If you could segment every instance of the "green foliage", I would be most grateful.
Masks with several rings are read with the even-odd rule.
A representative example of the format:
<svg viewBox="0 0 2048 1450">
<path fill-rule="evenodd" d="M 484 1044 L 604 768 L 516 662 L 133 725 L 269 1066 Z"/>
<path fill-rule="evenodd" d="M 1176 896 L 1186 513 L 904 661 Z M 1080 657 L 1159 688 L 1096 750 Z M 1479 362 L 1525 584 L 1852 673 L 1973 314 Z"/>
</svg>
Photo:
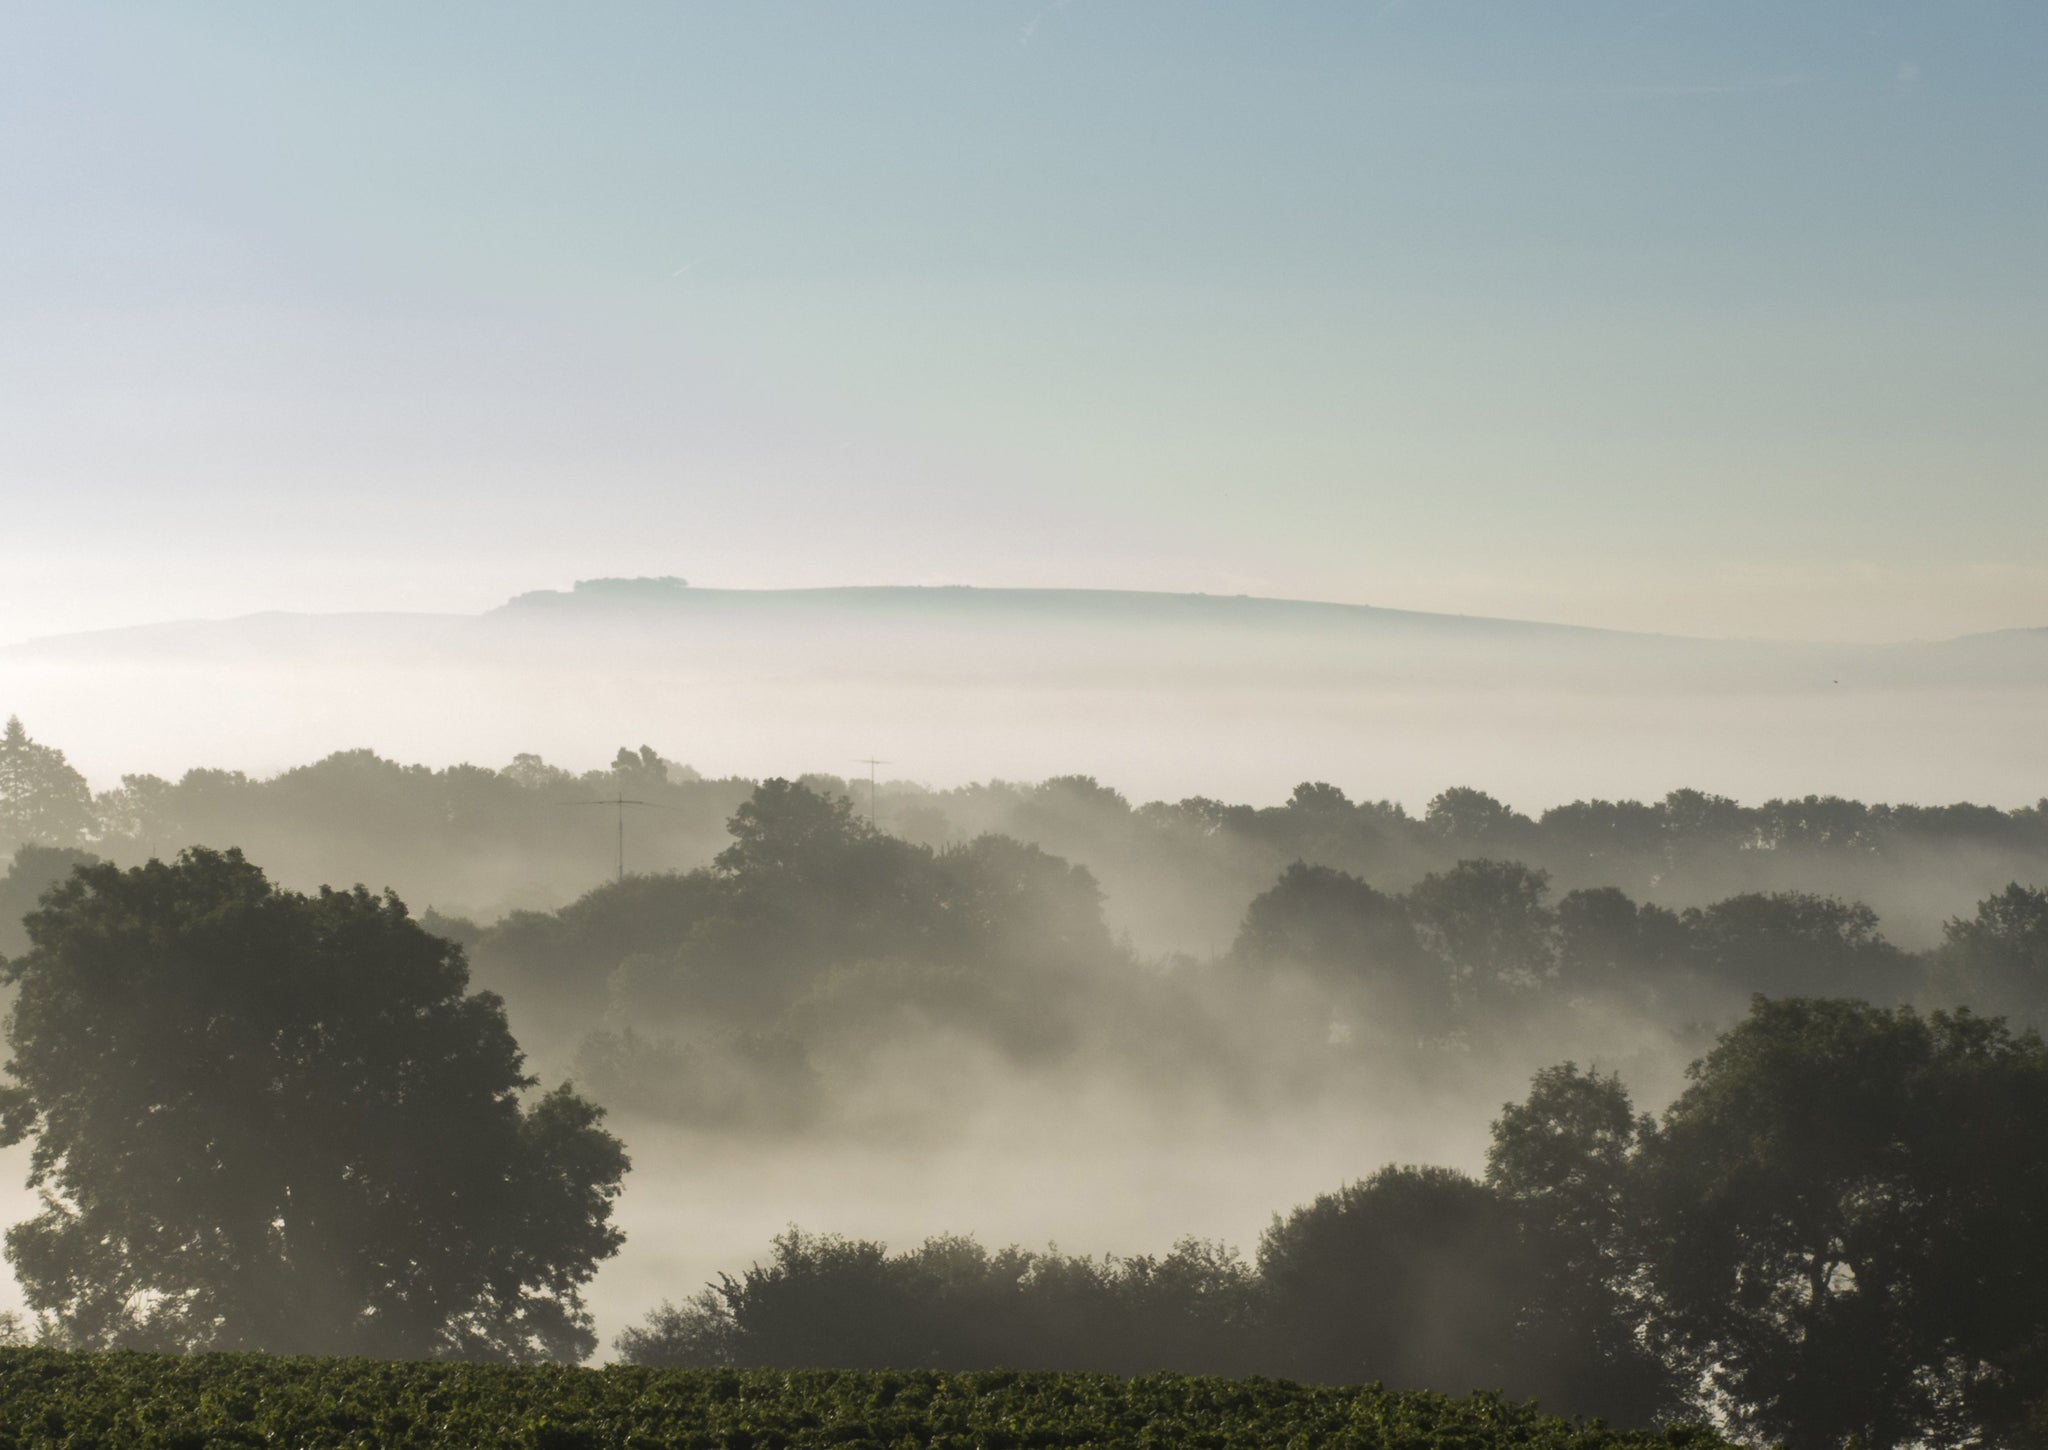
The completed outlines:
<svg viewBox="0 0 2048 1450">
<path fill-rule="evenodd" d="M 1118 921 L 1143 949 L 1205 951 L 1228 940 L 1247 902 L 1294 860 L 1353 874 L 1394 895 L 1464 859 L 1514 860 L 1549 874 L 1557 892 L 1609 885 L 1673 909 L 1749 892 L 1802 892 L 1868 902 L 1890 923 L 1912 922 L 1930 936 L 1942 917 L 2010 881 L 2048 882 L 2048 803 L 2009 811 L 1974 805 L 1885 805 L 1816 797 L 1748 804 L 1685 789 L 1655 801 L 1574 801 L 1530 818 L 1468 785 L 1443 791 L 1419 819 L 1391 801 L 1354 800 L 1328 781 L 1303 782 L 1284 804 L 1262 806 L 1196 797 L 1136 805 L 1092 778 L 1068 775 L 1033 784 L 995 781 L 935 792 L 903 781 L 881 782 L 877 813 L 891 835 L 940 849 L 986 835 L 1008 836 L 1087 869 L 1107 891 Z M 628 870 L 678 872 L 705 866 L 727 844 L 726 821 L 762 784 L 742 779 L 708 780 L 645 745 L 617 750 L 608 769 L 575 773 L 522 753 L 501 770 L 463 764 L 435 770 L 351 749 L 265 779 L 230 770 L 192 769 L 175 780 L 136 774 L 94 799 L 58 752 L 11 728 L 0 746 L 0 853 L 23 839 L 83 846 L 123 863 L 201 843 L 234 843 L 291 884 L 374 878 L 479 920 L 568 898 L 614 873 L 616 824 L 610 813 L 576 804 L 619 794 L 660 808 L 633 810 L 626 825 Z M 800 784 L 825 801 L 849 794 L 846 781 L 809 776 Z M 11 827 L 13 798 L 40 823 Z"/>
<path fill-rule="evenodd" d="M 1763 999 L 1692 1071 L 1692 1083 L 1642 1146 L 1631 1191 L 1659 1323 L 1687 1366 L 1713 1383 L 1750 1427 L 1799 1450 L 1975 1443 L 2011 1433 L 2048 1386 L 2048 1060 L 2040 1039 L 1966 1013 L 1925 1016 L 1851 1000 Z"/>
<path fill-rule="evenodd" d="M 1298 967 L 1331 984 L 1351 983 L 1390 990 L 1425 1017 L 1439 1016 L 1448 1005 L 1447 981 L 1424 956 L 1405 904 L 1346 872 L 1295 862 L 1249 906 L 1231 953 L 1241 962 L 1266 967 Z"/>
<path fill-rule="evenodd" d="M 1483 1386 L 1623 1424 L 1661 1423 L 1692 1405 L 1800 1450 L 2024 1444 L 2048 1408 L 2048 1047 L 1993 1020 L 1833 1000 L 1756 998 L 1748 1019 L 1723 1036 L 1660 1124 L 1636 1113 L 1618 1077 L 1562 1065 L 1537 1073 L 1526 1100 L 1502 1108 L 1482 1183 L 1448 1168 L 1389 1167 L 1273 1221 L 1253 1267 L 1216 1245 L 1187 1240 L 1161 1259 L 1073 1259 L 942 1238 L 895 1256 L 880 1244 L 791 1230 L 771 1259 L 626 1333 L 617 1346 L 634 1363 L 696 1367 L 843 1366 L 960 1369 L 994 1364 L 1139 1373 L 1166 1366 L 1454 1391 Z"/>
<path fill-rule="evenodd" d="M 28 842 L 60 847 L 81 845 L 94 826 L 92 794 L 83 776 L 68 764 L 63 751 L 31 740 L 19 718 L 11 716 L 0 730 L 0 852 Z"/>
<path fill-rule="evenodd" d="M 1452 967 L 1454 992 L 1461 1000 L 1477 1005 L 1546 984 L 1555 969 L 1550 914 L 1544 903 L 1549 887 L 1549 873 L 1528 868 L 1519 861 L 1472 859 L 1459 861 L 1449 870 L 1429 875 L 1409 893 L 1409 906 L 1423 938 Z"/>
<path fill-rule="evenodd" d="M 616 1341 L 621 1354 L 635 1364 L 697 1368 L 816 1366 L 961 1370 L 992 1366 L 1141 1373 L 1163 1370 L 1240 1373 L 1261 1363 L 1255 1276 L 1233 1249 L 1187 1238 L 1161 1256 L 1087 1258 L 1008 1247 L 991 1252 L 969 1236 L 938 1236 L 906 1253 L 891 1255 L 882 1243 L 791 1230 L 775 1240 L 771 1261 L 721 1281 L 681 1306 L 667 1305 Z"/>
<path fill-rule="evenodd" d="M 1800 892 L 1745 893 L 1684 913 L 1696 968 L 1703 976 L 1741 989 L 1780 995 L 1850 995 L 1889 1003 L 1910 993 L 1909 960 L 1879 932 L 1877 914 L 1866 905 Z"/>
<path fill-rule="evenodd" d="M 1574 993 L 1646 1000 L 1659 980 L 1666 980 L 1689 967 L 1691 942 L 1685 921 L 1676 913 L 1651 904 L 1638 904 L 1616 887 L 1596 887 L 1571 891 L 1559 902 L 1555 912 L 1558 961 L 1562 987 Z"/>
<path fill-rule="evenodd" d="M 79 1347 L 298 1348 L 391 1354 L 582 1358 L 595 1344 L 578 1291 L 621 1240 L 609 1216 L 627 1160 L 594 1107 L 563 1088 L 525 1104 L 530 1079 L 495 996 L 469 994 L 462 950 L 421 930 L 395 896 L 324 889 L 316 898 L 279 890 L 237 852 L 188 851 L 173 864 L 80 867 L 25 920 L 32 947 L 3 973 L 19 992 L 8 1026 L 10 1086 L 0 1090 L 0 1142 L 34 1137 L 29 1185 L 43 1192 L 44 1212 L 8 1231 L 6 1247 L 30 1306 Z"/>
<path fill-rule="evenodd" d="M 919 1005 L 1024 1057 L 1056 1052 L 1063 1034 L 1045 1022 L 1049 987 L 1119 957 L 1102 917 L 1102 895 L 1088 871 L 1008 837 L 985 836 L 941 850 L 878 833 L 853 814 L 846 797 L 823 795 L 804 783 L 768 780 L 733 814 L 730 844 L 711 870 L 627 884 L 590 896 L 550 918 L 524 915 L 483 933 L 478 960 L 494 973 L 507 957 L 541 961 L 549 949 L 611 954 L 613 1004 L 631 1021 L 703 1029 L 707 1023 L 753 1028 L 761 1039 L 779 1037 L 793 1016 L 811 1015 L 857 975 L 866 987 L 842 1003 L 856 1017 L 895 1005 L 896 989 L 908 987 Z M 631 933 L 652 926 L 644 941 Z"/>
<path fill-rule="evenodd" d="M 1422 822 L 1425 828 L 1468 853 L 1477 848 L 1513 853 L 1534 836 L 1534 822 L 1484 792 L 1468 787 L 1454 787 L 1438 794 L 1428 805 Z"/>
<path fill-rule="evenodd" d="M 1486 1183 L 1510 1207 L 1533 1266 L 1534 1289 L 1520 1309 L 1518 1328 L 1528 1382 L 1544 1403 L 1567 1406 L 1623 1423 L 1646 1423 L 1681 1404 L 1679 1378 L 1642 1332 L 1645 1316 L 1629 1193 L 1634 1152 L 1651 1121 L 1634 1116 L 1628 1093 L 1617 1076 L 1582 1071 L 1569 1062 L 1537 1073 L 1524 1103 L 1507 1105 L 1492 1128 Z"/>
<path fill-rule="evenodd" d="M 70 848 L 25 844 L 16 850 L 6 872 L 0 876 L 0 959 L 26 949 L 29 941 L 21 923 L 45 892 L 69 875 L 75 867 L 94 864 L 97 860 L 90 853 Z"/>
<path fill-rule="evenodd" d="M 2031 889 L 2015 883 L 1979 902 L 1973 917 L 1948 922 L 1934 968 L 1939 992 L 1944 999 L 1970 1002 L 1983 1012 L 2008 1015 L 2037 1026 L 2048 1026 L 2048 890 Z"/>
<path fill-rule="evenodd" d="M 1498 1387 L 1525 1394 L 1516 1312 L 1536 1291 L 1536 1264 L 1515 1231 L 1514 1213 L 1498 1194 L 1456 1170 L 1437 1167 L 1389 1167 L 1275 1220 L 1260 1242 L 1258 1262 L 1277 1362 L 1287 1373 L 1330 1384 L 1378 1379 L 1397 1386 L 1469 1389 Z"/>
<path fill-rule="evenodd" d="M 1335 993 L 1363 990 L 1368 1015 L 1433 1034 L 1446 1030 L 1527 1029 L 1526 1009 L 1544 1004 L 1610 1004 L 1674 1023 L 1735 1013 L 1750 994 L 1856 996 L 1885 1002 L 1935 997 L 2010 1011 L 2027 1021 L 2048 1010 L 2048 894 L 2014 886 L 1980 904 L 1975 921 L 1953 921 L 1930 979 L 1928 957 L 1905 952 L 1884 937 L 1876 913 L 1863 903 L 1803 892 L 1747 892 L 1681 912 L 1634 900 L 1615 886 L 1581 888 L 1548 905 L 1548 874 L 1513 860 L 1474 859 L 1426 876 L 1403 895 L 1391 895 L 1344 871 L 1296 862 L 1249 905 L 1230 955 L 1240 965 L 1259 971 L 1293 971 Z"/>
<path fill-rule="evenodd" d="M 1727 1442 L 1699 1426 L 1631 1434 L 1558 1419 L 1487 1394 L 1458 1399 L 1369 1388 L 1313 1388 L 1285 1382 L 1160 1375 L 1128 1380 L 1093 1374 L 809 1371 L 695 1372 L 618 1366 L 598 1370 L 217 1355 L 183 1358 L 144 1354 L 76 1355 L 36 1349 L 0 1349 L 0 1445 L 10 1450 L 172 1450 L 290 1445 L 298 1450 L 843 1450 L 1024 1450 L 1028 1447 L 1156 1447 L 1160 1450 L 1581 1450 L 1722 1450 Z"/>
<path fill-rule="evenodd" d="M 472 953 L 481 976 L 551 1022 L 592 1025 L 601 1017 L 611 972 L 635 955 L 672 951 L 698 924 L 717 913 L 724 898 L 719 885 L 706 871 L 686 874 L 642 874 L 603 884 L 556 912 L 516 911 L 476 933 Z"/>
<path fill-rule="evenodd" d="M 296 883 L 370 878 L 399 883 L 408 899 L 463 904 L 466 912 L 492 918 L 511 908 L 558 902 L 614 875 L 616 826 L 613 813 L 576 804 L 620 794 L 660 808 L 630 810 L 627 825 L 628 871 L 706 864 L 724 838 L 723 822 L 753 788 L 752 781 L 710 780 L 643 747 L 619 751 L 610 769 L 575 774 L 524 754 L 500 771 L 468 764 L 436 769 L 389 760 L 367 750 L 346 750 L 266 779 L 226 770 L 192 769 L 175 779 L 133 774 L 97 799 L 92 845 L 101 854 L 126 862 L 196 844 L 234 843 L 284 881 Z"/>
</svg>

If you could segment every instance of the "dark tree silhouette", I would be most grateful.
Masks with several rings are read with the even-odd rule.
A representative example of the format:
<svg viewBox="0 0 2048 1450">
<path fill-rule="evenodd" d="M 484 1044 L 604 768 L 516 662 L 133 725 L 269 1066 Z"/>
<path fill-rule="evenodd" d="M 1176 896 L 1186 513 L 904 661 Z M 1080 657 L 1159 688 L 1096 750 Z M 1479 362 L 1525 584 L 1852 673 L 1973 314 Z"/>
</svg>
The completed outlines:
<svg viewBox="0 0 2048 1450">
<path fill-rule="evenodd" d="M 80 845 L 95 824 L 92 793 L 83 776 L 68 764 L 63 751 L 31 740 L 19 718 L 11 716 L 0 730 L 0 851 L 9 851 L 25 842 L 62 847 Z"/>
<path fill-rule="evenodd" d="M 1459 1393 L 1481 1388 L 1520 1390 L 1516 1323 L 1519 1308 L 1535 1290 L 1534 1262 L 1517 1233 L 1513 1213 L 1499 1195 L 1455 1170 L 1433 1167 L 1390 1167 L 1276 1220 L 1261 1239 L 1257 1266 L 1268 1296 L 1271 1353 L 1290 1376 L 1331 1383 L 1381 1381 L 1398 1388 L 1424 1387 Z"/>
<path fill-rule="evenodd" d="M 526 1104 L 532 1086 L 495 996 L 469 994 L 462 950 L 421 930 L 394 896 L 324 890 L 314 898 L 277 889 L 239 853 L 191 849 L 172 864 L 80 868 L 26 920 L 32 948 L 4 973 L 20 990 L 8 1030 L 12 1084 L 0 1091 L 0 1140 L 34 1139 L 30 1183 L 45 1194 L 45 1212 L 7 1232 L 7 1249 L 29 1302 L 70 1344 L 341 1352 L 403 1357 L 583 1358 L 595 1345 L 579 1289 L 622 1240 L 609 1218 L 627 1160 L 596 1109 L 564 1087 Z"/>
<path fill-rule="evenodd" d="M 1787 996 L 1844 994 L 1879 1001 L 1896 1001 L 1909 993 L 1911 962 L 1879 932 L 1877 915 L 1866 905 L 1807 892 L 1744 893 L 1685 913 L 1695 964 L 1708 980 L 1737 990 Z"/>
<path fill-rule="evenodd" d="M 1250 1270 L 1232 1250 L 1187 1238 L 1163 1256 L 1076 1258 L 1009 1247 L 991 1252 L 969 1236 L 941 1235 L 906 1253 L 890 1255 L 883 1243 L 791 1230 L 775 1239 L 771 1260 L 721 1280 L 680 1307 L 668 1303 L 616 1341 L 622 1356 L 634 1364 L 685 1367 L 1006 1368 L 1243 1373 L 1256 1340 L 1255 1287 Z"/>
<path fill-rule="evenodd" d="M 1683 1403 L 1677 1376 L 1641 1333 L 1645 1317 L 1627 1195 L 1633 1151 L 1650 1122 L 1637 1118 L 1621 1080 L 1565 1064 L 1538 1072 L 1524 1103 L 1507 1105 L 1493 1127 L 1486 1182 L 1512 1208 L 1533 1261 L 1535 1284 L 1518 1326 L 1525 1381 L 1542 1402 L 1625 1424 L 1645 1425 Z"/>
<path fill-rule="evenodd" d="M 29 943 L 22 922 L 45 891 L 69 875 L 75 867 L 92 864 L 98 859 L 86 852 L 74 849 L 26 844 L 16 850 L 5 874 L 0 876 L 0 958 L 24 950 Z"/>
<path fill-rule="evenodd" d="M 1471 787 L 1460 786 L 1444 790 L 1430 801 L 1423 819 L 1424 826 L 1433 834 L 1451 842 L 1467 854 L 1474 854 L 1478 847 L 1493 851 L 1518 849 L 1533 836 L 1533 822 L 1487 793 Z"/>
<path fill-rule="evenodd" d="M 1980 1011 L 2011 1016 L 2035 1027 L 2048 1026 L 2048 891 L 2014 884 L 1979 902 L 1972 918 L 1949 920 L 1935 963 L 1935 976 L 1942 999 L 1965 1002 Z"/>
<path fill-rule="evenodd" d="M 716 858 L 717 869 L 730 876 L 757 879 L 788 879 L 803 887 L 817 886 L 836 873 L 847 852 L 874 837 L 872 827 L 854 816 L 850 800 L 844 795 L 821 794 L 802 783 L 777 778 L 763 782 L 734 813 L 726 825 L 733 841 Z"/>
<path fill-rule="evenodd" d="M 1041 849 L 1003 836 L 985 835 L 939 854 L 936 864 L 942 883 L 936 946 L 961 960 L 982 963 L 987 970 L 1030 970 L 1045 963 L 1070 964 L 1106 959 L 1115 949 L 1102 915 L 1102 894 L 1091 873 Z"/>
<path fill-rule="evenodd" d="M 1512 993 L 1537 987 L 1548 981 L 1556 965 L 1552 914 L 1544 904 L 1549 884 L 1548 873 L 1526 867 L 1518 861 L 1462 860 L 1449 870 L 1424 877 L 1408 894 L 1409 910 L 1426 944 L 1448 965 L 1457 994 L 1471 1004 L 1485 1004 Z"/>
<path fill-rule="evenodd" d="M 1647 1264 L 1664 1330 L 1693 1372 L 1707 1378 L 1755 1433 L 1799 1450 L 1966 1444 L 2008 1436 L 2043 1389 L 2048 1260 L 2048 1054 L 2036 1036 L 2013 1037 L 1997 1020 L 1886 1009 L 1851 1000 L 1762 1000 L 1692 1071 L 1692 1082 L 1644 1146 L 1630 1197 L 1643 1223 Z"/>
<path fill-rule="evenodd" d="M 1555 912 L 1560 984 L 1571 991 L 1647 997 L 1657 981 L 1686 966 L 1690 944 L 1685 924 L 1676 913 L 1654 905 L 1638 905 L 1616 887 L 1600 887 L 1571 891 L 1559 902 Z"/>
<path fill-rule="evenodd" d="M 1296 862 L 1285 870 L 1273 887 L 1251 902 L 1231 952 L 1235 961 L 1261 969 L 1280 967 L 1303 971 L 1334 987 L 1362 987 L 1372 996 L 1375 1011 L 1392 1013 L 1433 1028 L 1441 1027 L 1449 1006 L 1449 975 L 1423 952 L 1405 905 L 1347 872 Z"/>
</svg>

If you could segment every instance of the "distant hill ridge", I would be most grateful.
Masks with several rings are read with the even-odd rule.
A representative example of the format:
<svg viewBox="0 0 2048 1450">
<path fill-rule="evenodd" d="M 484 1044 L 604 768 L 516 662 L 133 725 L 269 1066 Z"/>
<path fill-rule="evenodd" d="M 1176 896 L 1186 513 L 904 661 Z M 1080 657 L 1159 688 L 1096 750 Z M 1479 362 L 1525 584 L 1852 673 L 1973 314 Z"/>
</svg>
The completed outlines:
<svg viewBox="0 0 2048 1450">
<path fill-rule="evenodd" d="M 1431 612 L 1370 605 L 1237 594 L 1080 588 L 990 587 L 967 585 L 857 585 L 759 589 L 695 587 L 679 576 L 581 579 L 569 589 L 527 591 L 479 614 L 393 611 L 264 611 L 226 618 L 173 620 L 45 636 L 0 647 L 0 658 L 163 648 L 285 645 L 294 638 L 327 643 L 360 631 L 363 639 L 432 638 L 447 646 L 531 621 L 557 634 L 585 620 L 606 627 L 634 621 L 655 628 L 672 621 L 713 620 L 769 626 L 838 622 L 941 626 L 1070 629 L 1213 632 L 1293 638 L 1306 645 L 1374 640 L 1390 645 L 1430 642 L 1484 648 L 1552 643 L 1562 647 L 1665 655 L 1741 651 L 1770 657 L 1809 652 L 1845 657 L 1989 652 L 2031 664 L 2048 644 L 2048 626 L 2009 628 L 1938 640 L 1851 644 L 1688 636 L 1488 616 Z"/>
<path fill-rule="evenodd" d="M 1707 639 L 1305 600 L 1145 591 L 885 585 L 798 589 L 706 589 L 667 579 L 587 579 L 574 588 L 531 591 L 480 613 L 263 614 L 68 635 L 0 648 L 0 706 L 85 758 L 162 771 L 209 758 L 270 769 L 327 750 L 372 746 L 400 759 L 578 758 L 592 740 L 649 742 L 729 772 L 769 775 L 871 753 L 906 762 L 929 780 L 1034 779 L 1079 770 L 1164 800 L 1198 792 L 1265 799 L 1305 779 L 1341 779 L 1419 803 L 1448 781 L 1481 775 L 1514 799 L 1555 802 L 1588 794 L 1659 796 L 1679 779 L 1758 799 L 1796 788 L 1862 796 L 2031 802 L 2043 792 L 2039 726 L 2048 718 L 2048 629 L 2014 629 L 1930 642 L 1863 644 Z M 137 762 L 137 720 L 147 720 L 147 754 Z"/>
<path fill-rule="evenodd" d="M 578 580 L 570 590 L 534 590 L 519 595 L 488 613 L 650 609 L 716 612 L 746 609 L 769 611 L 821 610 L 986 617 L 1003 615 L 1094 616 L 1125 623 L 1150 622 L 1187 624 L 1224 622 L 1338 626 L 1374 623 L 1385 625 L 1563 633 L 1590 636 L 1629 636 L 1633 632 L 1506 618 L 1437 613 L 1365 605 L 1235 594 L 1076 588 L 988 587 L 965 585 L 859 585 L 769 589 L 698 588 L 674 576 Z"/>
</svg>

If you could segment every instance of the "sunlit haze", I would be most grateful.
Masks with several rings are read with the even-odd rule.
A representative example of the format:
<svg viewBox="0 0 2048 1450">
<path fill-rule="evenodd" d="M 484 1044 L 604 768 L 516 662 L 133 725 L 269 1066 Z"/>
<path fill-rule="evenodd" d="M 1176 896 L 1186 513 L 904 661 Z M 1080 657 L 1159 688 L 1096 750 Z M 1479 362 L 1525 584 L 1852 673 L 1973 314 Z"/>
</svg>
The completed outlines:
<svg viewBox="0 0 2048 1450">
<path fill-rule="evenodd" d="M 870 1446 L 1175 1445 L 1445 1450 L 2041 1450 L 2048 1423 L 2048 4 L 2040 0 L 358 0 L 0 0 L 0 1447 L 232 1445 L 847 1450 Z"/>
<path fill-rule="evenodd" d="M 0 68 L 0 638 L 257 610 L 484 609 L 519 591 L 602 574 L 674 573 L 722 587 L 934 582 L 1242 592 L 1716 636 L 1905 640 L 2048 622 L 2044 294 L 2047 11 L 2030 4 L 1231 5 L 1092 0 L 834 5 L 503 7 L 30 4 L 13 8 Z"/>
</svg>

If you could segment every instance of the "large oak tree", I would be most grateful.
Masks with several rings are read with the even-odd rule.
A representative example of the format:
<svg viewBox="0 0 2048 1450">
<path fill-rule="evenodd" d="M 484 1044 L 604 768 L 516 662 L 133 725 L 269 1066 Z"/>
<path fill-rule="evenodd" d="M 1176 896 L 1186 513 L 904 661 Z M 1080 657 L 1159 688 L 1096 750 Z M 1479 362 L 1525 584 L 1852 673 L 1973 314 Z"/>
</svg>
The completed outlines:
<svg viewBox="0 0 2048 1450">
<path fill-rule="evenodd" d="M 397 1357 L 583 1358 L 596 1343 L 579 1291 L 623 1239 L 610 1217 L 627 1159 L 596 1108 L 564 1087 L 536 1098 L 496 996 L 470 993 L 462 949 L 419 928 L 395 896 L 324 889 L 313 897 L 276 888 L 238 852 L 197 849 L 135 869 L 85 866 L 52 890 L 26 924 L 32 948 L 3 972 L 19 991 L 8 1029 L 11 1084 L 0 1090 L 0 1139 L 34 1138 L 30 1183 L 44 1194 L 44 1212 L 7 1232 L 7 1251 L 30 1304 L 71 1344 L 355 1353 Z"/>
<path fill-rule="evenodd" d="M 2009 1442 L 2048 1386 L 2048 1050 L 2034 1034 L 2012 1035 L 1998 1019 L 1877 1007 L 1847 999 L 1757 999 L 1749 1018 L 1721 1038 L 1639 1153 L 1628 1198 L 1639 1219 L 1658 1320 L 1685 1364 L 1715 1389 L 1748 1430 L 1797 1450 Z"/>
</svg>

